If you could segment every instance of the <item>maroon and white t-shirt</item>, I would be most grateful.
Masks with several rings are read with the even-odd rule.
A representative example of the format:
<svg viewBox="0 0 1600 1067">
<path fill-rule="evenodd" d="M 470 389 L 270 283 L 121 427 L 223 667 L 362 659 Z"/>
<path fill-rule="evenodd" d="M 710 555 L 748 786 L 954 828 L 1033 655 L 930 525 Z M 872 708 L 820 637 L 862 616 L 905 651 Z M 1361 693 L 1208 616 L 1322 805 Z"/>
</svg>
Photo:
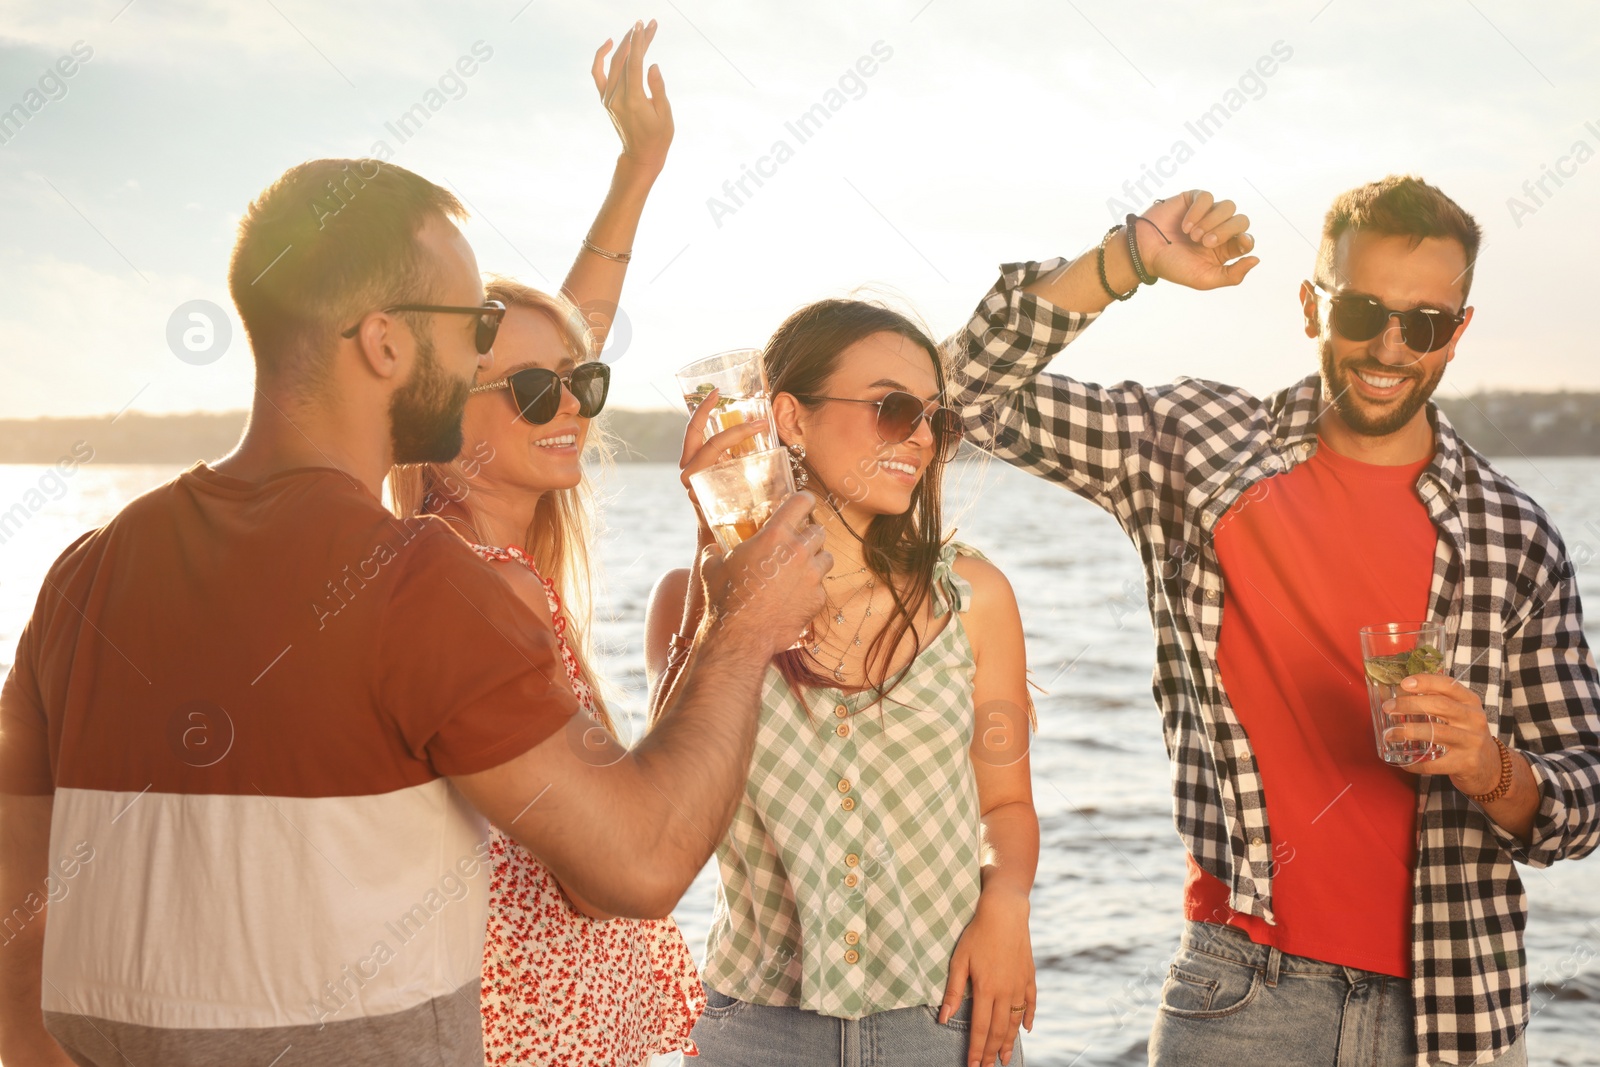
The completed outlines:
<svg viewBox="0 0 1600 1067">
<path fill-rule="evenodd" d="M 0 793 L 53 795 L 51 869 L 65 871 L 47 909 L 43 996 L 47 1026 L 81 1063 L 291 1063 L 481 1065 L 479 992 L 488 882 L 486 824 L 445 777 L 484 770 L 520 755 L 562 727 L 576 708 L 552 632 L 446 524 L 434 518 L 396 519 L 355 479 L 330 468 L 297 469 L 251 484 L 197 465 L 73 544 L 50 569 L 0 698 Z"/>
</svg>

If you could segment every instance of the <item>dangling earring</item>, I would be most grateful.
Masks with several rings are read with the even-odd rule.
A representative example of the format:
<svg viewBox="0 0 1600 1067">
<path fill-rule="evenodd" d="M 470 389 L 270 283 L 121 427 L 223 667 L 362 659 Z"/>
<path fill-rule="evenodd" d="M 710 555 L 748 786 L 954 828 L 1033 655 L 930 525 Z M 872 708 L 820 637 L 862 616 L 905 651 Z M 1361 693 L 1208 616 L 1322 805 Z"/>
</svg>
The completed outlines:
<svg viewBox="0 0 1600 1067">
<path fill-rule="evenodd" d="M 804 488 L 807 482 L 807 473 L 803 465 L 803 461 L 806 455 L 806 450 L 803 443 L 795 443 L 787 446 L 790 452 L 789 460 L 797 489 Z"/>
</svg>

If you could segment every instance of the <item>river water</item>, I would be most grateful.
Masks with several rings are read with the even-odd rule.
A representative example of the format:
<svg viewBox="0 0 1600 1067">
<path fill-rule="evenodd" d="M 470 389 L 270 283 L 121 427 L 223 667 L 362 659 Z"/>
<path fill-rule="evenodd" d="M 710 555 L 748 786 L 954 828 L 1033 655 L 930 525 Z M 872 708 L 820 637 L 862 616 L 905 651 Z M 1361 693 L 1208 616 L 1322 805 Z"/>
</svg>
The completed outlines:
<svg viewBox="0 0 1600 1067">
<path fill-rule="evenodd" d="M 1154 649 L 1137 556 L 1116 524 L 1092 505 L 999 463 L 977 460 L 953 464 L 947 489 L 949 527 L 1004 569 L 1021 602 L 1040 720 L 1031 758 L 1043 843 L 1031 914 L 1040 998 L 1035 1030 L 1023 1038 L 1029 1064 L 1142 1065 L 1163 977 L 1180 932 L 1184 854 L 1172 824 L 1167 762 L 1149 686 Z M 650 585 L 666 569 L 687 564 L 693 541 L 690 513 L 673 469 L 653 464 L 621 464 L 600 481 L 605 510 L 600 550 L 606 588 L 597 625 L 603 673 L 616 685 L 615 709 L 636 732 L 643 722 L 642 620 Z M 1532 906 L 1526 945 L 1540 1008 L 1528 1032 L 1531 1063 L 1600 1065 L 1600 858 L 1522 872 Z M 103 522 L 132 497 L 178 473 L 169 466 L 103 466 L 90 463 L 57 482 L 46 467 L 0 466 L 0 511 L 27 499 L 29 515 L 0 545 L 0 665 L 8 665 L 51 559 L 76 535 Z M 1563 532 L 1592 606 L 1600 588 L 1600 459 L 1505 460 L 1498 464 L 1544 505 Z M 714 864 L 708 864 L 674 914 L 700 958 L 716 892 Z"/>
</svg>

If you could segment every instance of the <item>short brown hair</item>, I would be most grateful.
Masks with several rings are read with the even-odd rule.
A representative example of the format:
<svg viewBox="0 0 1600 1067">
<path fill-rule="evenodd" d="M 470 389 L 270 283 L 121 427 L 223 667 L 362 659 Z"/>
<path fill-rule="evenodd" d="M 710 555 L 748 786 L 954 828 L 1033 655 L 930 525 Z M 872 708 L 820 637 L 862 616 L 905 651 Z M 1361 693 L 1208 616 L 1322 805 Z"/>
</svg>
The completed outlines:
<svg viewBox="0 0 1600 1067">
<path fill-rule="evenodd" d="M 318 159 L 291 167 L 251 203 L 240 223 L 229 269 L 229 290 L 247 332 L 260 377 L 299 387 L 315 386 L 336 334 L 366 312 L 390 302 L 429 302 L 429 289 L 436 284 L 415 236 L 433 215 L 451 219 L 465 219 L 466 211 L 452 193 L 403 168 L 374 159 Z"/>
<path fill-rule="evenodd" d="M 1317 278 L 1330 287 L 1338 282 L 1333 273 L 1334 254 L 1338 239 L 1348 230 L 1369 231 L 1384 235 L 1412 237 L 1413 247 L 1426 237 L 1452 238 L 1462 245 L 1468 266 L 1461 277 L 1463 300 L 1469 292 L 1482 234 L 1477 220 L 1441 191 L 1418 177 L 1390 175 L 1379 181 L 1371 182 L 1338 195 L 1325 217 L 1317 262 Z"/>
</svg>

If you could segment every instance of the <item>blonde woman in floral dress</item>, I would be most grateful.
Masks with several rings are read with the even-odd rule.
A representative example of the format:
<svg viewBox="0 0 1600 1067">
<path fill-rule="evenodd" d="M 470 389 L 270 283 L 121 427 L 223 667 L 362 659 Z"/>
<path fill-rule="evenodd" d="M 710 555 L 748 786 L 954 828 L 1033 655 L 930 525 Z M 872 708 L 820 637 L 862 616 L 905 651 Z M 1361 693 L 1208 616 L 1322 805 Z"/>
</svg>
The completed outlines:
<svg viewBox="0 0 1600 1067">
<path fill-rule="evenodd" d="M 644 74 L 643 58 L 657 28 L 654 23 L 632 27 L 606 68 L 609 40 L 595 55 L 593 77 L 624 144 L 609 194 L 558 297 L 506 279 L 491 280 L 485 295 L 507 306 L 495 342 L 494 375 L 479 382 L 466 406 L 463 454 L 450 464 L 398 468 L 390 480 L 397 514 L 433 513 L 448 520 L 538 614 L 547 616 L 559 640 L 566 676 L 583 710 L 568 735 L 594 761 L 615 758 L 620 743 L 588 663 L 590 496 L 581 461 L 586 448 L 599 450 L 590 424 L 605 402 L 610 368 L 596 359 L 601 338 L 611 322 L 643 205 L 673 138 L 672 117 L 657 67 Z M 611 917 L 565 889 L 541 862 L 498 829 L 492 829 L 490 905 L 481 989 L 486 1063 L 500 1065 L 640 1065 L 656 1054 L 697 1051 L 688 1036 L 706 1001 L 691 955 L 672 918 L 645 920 Z"/>
</svg>

